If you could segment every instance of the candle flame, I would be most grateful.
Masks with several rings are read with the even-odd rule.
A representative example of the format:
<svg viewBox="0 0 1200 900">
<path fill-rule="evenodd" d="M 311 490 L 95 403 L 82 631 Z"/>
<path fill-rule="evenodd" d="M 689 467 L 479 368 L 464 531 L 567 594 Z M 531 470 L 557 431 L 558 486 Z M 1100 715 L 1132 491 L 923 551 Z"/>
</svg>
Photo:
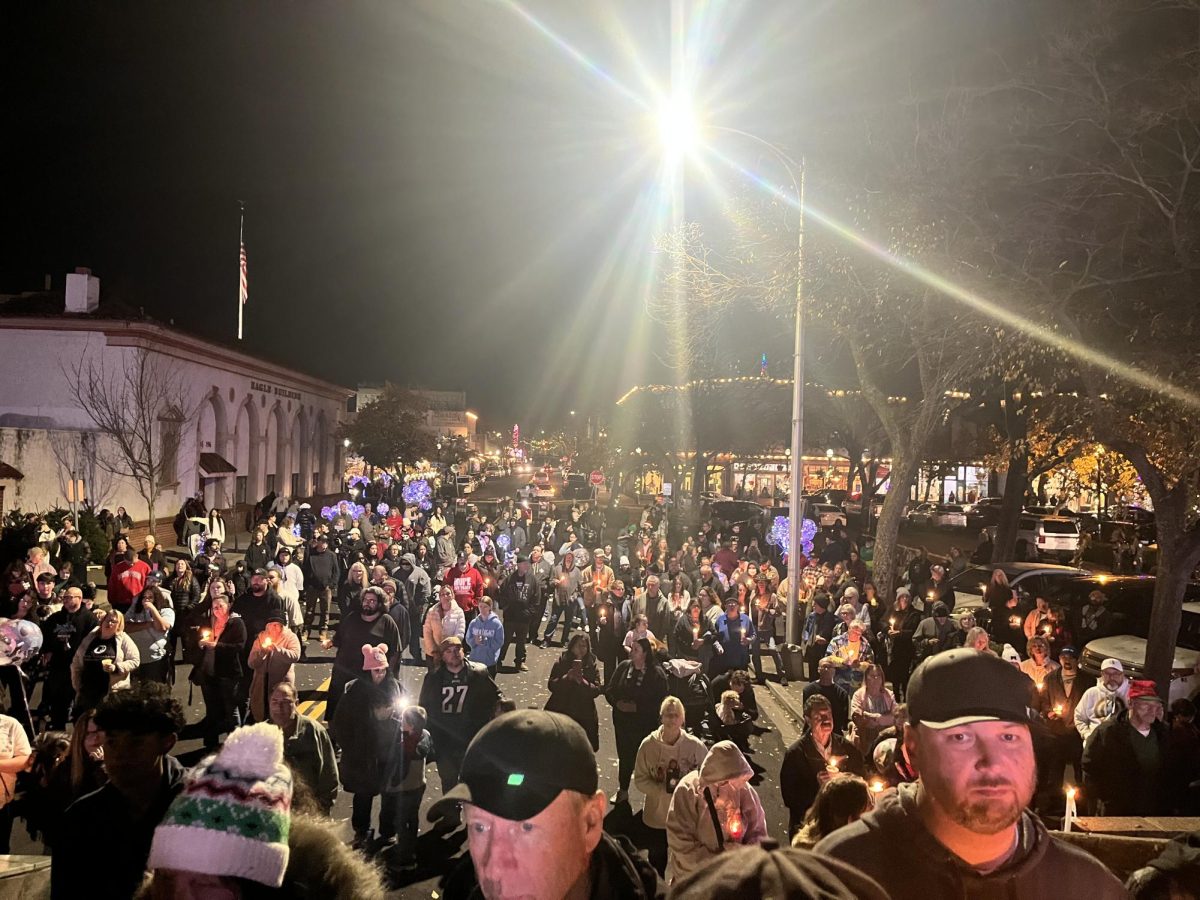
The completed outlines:
<svg viewBox="0 0 1200 900">
<path fill-rule="evenodd" d="M 875 780 L 871 782 L 870 788 L 873 793 L 880 793 L 884 791 L 885 787 L 882 781 L 878 780 Z"/>
<path fill-rule="evenodd" d="M 1078 790 L 1075 786 L 1071 786 L 1066 789 L 1066 794 L 1069 800 L 1074 800 L 1078 797 Z"/>
</svg>

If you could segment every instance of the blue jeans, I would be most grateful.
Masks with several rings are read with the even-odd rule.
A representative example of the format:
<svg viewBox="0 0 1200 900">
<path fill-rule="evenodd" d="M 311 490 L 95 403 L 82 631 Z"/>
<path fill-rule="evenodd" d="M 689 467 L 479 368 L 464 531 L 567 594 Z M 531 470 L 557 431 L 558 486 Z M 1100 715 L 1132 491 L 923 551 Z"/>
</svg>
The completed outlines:
<svg viewBox="0 0 1200 900">
<path fill-rule="evenodd" d="M 562 641 L 565 646 L 570 633 L 573 622 L 578 615 L 580 626 L 586 630 L 586 617 L 581 600 L 577 601 L 573 599 L 565 606 L 554 605 L 551 617 L 544 633 L 543 642 L 550 642 L 552 636 L 557 628 L 561 616 L 565 613 L 566 617 Z"/>
</svg>

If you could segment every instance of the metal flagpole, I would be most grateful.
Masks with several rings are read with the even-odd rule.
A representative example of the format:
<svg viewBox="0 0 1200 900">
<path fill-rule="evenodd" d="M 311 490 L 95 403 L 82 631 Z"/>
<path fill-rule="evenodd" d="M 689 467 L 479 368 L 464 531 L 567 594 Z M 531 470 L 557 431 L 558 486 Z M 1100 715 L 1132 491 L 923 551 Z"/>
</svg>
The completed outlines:
<svg viewBox="0 0 1200 900">
<path fill-rule="evenodd" d="M 243 339 L 243 310 L 246 298 L 246 264 L 244 242 L 244 201 L 239 201 L 240 212 L 239 235 L 239 272 L 237 308 L 238 312 L 237 337 L 239 341 Z"/>
</svg>

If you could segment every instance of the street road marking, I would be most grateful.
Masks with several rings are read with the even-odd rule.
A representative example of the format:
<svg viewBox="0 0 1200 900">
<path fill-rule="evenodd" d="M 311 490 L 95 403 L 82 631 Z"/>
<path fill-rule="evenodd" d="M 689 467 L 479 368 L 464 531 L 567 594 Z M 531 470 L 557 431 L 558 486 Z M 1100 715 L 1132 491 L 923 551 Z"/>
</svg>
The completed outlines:
<svg viewBox="0 0 1200 900">
<path fill-rule="evenodd" d="M 298 713 L 313 718 L 319 718 L 319 716 L 314 716 L 312 711 L 318 708 L 323 715 L 325 704 L 325 700 L 318 697 L 314 697 L 299 704 L 297 708 Z M 327 695 L 329 689 L 331 685 L 331 678 L 327 677 L 316 689 L 316 693 Z"/>
</svg>

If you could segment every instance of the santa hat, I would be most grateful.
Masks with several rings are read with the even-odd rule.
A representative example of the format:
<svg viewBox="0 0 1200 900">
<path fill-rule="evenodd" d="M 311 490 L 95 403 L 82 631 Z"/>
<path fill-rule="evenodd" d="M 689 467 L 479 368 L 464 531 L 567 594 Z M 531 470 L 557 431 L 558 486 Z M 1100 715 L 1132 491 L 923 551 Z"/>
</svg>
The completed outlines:
<svg viewBox="0 0 1200 900">
<path fill-rule="evenodd" d="M 260 723 L 235 730 L 218 753 L 202 761 L 189 776 L 181 794 L 174 800 L 154 834 L 148 865 L 152 869 L 170 869 L 221 876 L 239 877 L 276 888 L 282 885 L 289 858 L 290 809 L 293 786 L 291 772 L 283 762 L 283 732 L 270 723 Z"/>
<path fill-rule="evenodd" d="M 372 646 L 368 644 L 363 644 L 362 651 L 364 660 L 362 669 L 365 671 L 370 671 L 388 668 L 387 650 L 387 645 L 383 644 Z"/>
</svg>

